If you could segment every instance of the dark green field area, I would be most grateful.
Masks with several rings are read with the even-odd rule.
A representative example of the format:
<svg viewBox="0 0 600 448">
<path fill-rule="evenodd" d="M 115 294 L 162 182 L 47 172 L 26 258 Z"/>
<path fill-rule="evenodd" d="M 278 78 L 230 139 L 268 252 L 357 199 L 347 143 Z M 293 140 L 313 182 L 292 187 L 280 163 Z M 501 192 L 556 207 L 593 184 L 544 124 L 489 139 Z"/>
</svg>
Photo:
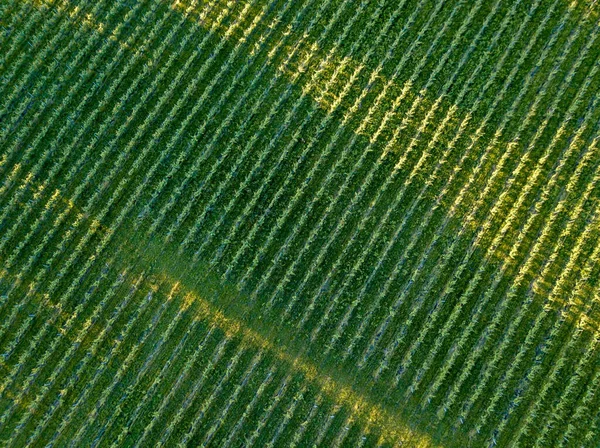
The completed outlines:
<svg viewBox="0 0 600 448">
<path fill-rule="evenodd" d="M 150 447 L 155 446 L 284 447 L 600 447 L 600 27 L 596 2 L 557 0 L 500 1 L 359 0 L 176 0 L 1 0 L 0 11 L 0 446 Z"/>
</svg>

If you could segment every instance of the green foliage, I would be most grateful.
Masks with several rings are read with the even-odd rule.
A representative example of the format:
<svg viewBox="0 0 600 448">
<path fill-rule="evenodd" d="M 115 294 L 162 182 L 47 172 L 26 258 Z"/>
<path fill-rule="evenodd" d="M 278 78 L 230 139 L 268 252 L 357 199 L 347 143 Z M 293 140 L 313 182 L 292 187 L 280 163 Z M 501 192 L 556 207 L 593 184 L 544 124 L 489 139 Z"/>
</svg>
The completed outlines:
<svg viewBox="0 0 600 448">
<path fill-rule="evenodd" d="M 392 446 L 594 446 L 600 436 L 599 282 L 599 37 L 595 5 L 557 0 L 475 2 L 306 0 L 84 2 L 79 0 L 8 1 L 0 7 L 0 364 L 0 443 L 9 446 L 73 445 L 114 446 Z"/>
</svg>

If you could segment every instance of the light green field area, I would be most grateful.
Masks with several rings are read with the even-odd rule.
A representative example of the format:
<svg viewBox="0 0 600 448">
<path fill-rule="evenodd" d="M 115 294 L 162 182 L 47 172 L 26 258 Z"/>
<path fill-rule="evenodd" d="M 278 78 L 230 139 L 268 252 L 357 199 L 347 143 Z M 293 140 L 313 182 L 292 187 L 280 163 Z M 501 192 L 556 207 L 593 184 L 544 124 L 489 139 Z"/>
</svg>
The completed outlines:
<svg viewBox="0 0 600 448">
<path fill-rule="evenodd" d="M 595 2 L 556 0 L 370 0 L 117 0 L 1 0 L 0 9 L 0 446 L 149 447 L 153 446 L 284 447 L 600 447 L 600 25 Z"/>
</svg>

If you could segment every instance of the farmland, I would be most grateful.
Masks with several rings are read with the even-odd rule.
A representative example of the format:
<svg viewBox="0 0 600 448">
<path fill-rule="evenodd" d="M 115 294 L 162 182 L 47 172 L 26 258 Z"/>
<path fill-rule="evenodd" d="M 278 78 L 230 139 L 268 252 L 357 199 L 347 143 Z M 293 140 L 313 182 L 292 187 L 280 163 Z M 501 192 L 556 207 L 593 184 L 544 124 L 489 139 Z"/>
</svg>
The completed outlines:
<svg viewBox="0 0 600 448">
<path fill-rule="evenodd" d="M 3 0 L 0 13 L 0 447 L 48 446 L 467 447 L 599 447 L 600 435 L 600 31 L 596 2 L 558 0 L 502 1 L 202 0 Z"/>
</svg>

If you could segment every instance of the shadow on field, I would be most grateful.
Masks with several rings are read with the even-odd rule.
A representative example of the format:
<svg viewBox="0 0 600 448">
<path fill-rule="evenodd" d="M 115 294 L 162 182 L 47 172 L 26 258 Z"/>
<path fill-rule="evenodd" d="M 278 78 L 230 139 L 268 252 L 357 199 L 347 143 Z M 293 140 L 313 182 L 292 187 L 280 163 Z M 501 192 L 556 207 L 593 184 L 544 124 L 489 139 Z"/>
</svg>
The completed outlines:
<svg viewBox="0 0 600 448">
<path fill-rule="evenodd" d="M 446 34 L 435 40 L 446 18 L 453 24 L 472 8 L 469 1 L 441 8 L 439 23 L 415 39 L 438 3 L 427 1 L 387 65 L 378 69 L 392 42 L 388 35 L 372 52 L 367 38 L 354 49 L 351 43 L 369 23 L 369 14 L 364 13 L 337 47 L 333 44 L 343 31 L 341 25 L 320 42 L 321 22 L 308 32 L 305 28 L 319 1 L 286 33 L 303 37 L 292 60 L 283 62 L 300 40 L 292 39 L 271 58 L 276 39 L 259 42 L 284 1 L 275 1 L 248 37 L 243 26 L 227 34 L 235 13 L 216 28 L 216 34 L 170 95 L 180 98 L 206 59 L 216 61 L 176 115 L 159 114 L 135 147 L 150 143 L 154 129 L 164 126 L 165 134 L 151 149 L 148 158 L 158 160 L 168 139 L 198 103 L 197 121 L 207 120 L 201 136 L 190 144 L 198 123 L 186 128 L 151 180 L 166 180 L 156 196 L 150 183 L 109 250 L 132 246 L 140 270 L 146 268 L 184 286 L 204 315 L 273 352 L 280 360 L 312 374 L 316 383 L 329 384 L 331 399 L 358 400 L 361 420 L 374 413 L 383 433 L 403 423 L 445 445 L 464 446 L 475 422 L 457 423 L 462 404 L 477 384 L 463 384 L 453 408 L 440 420 L 439 411 L 471 349 L 502 336 L 527 296 L 531 302 L 514 340 L 525 338 L 535 317 L 544 309 L 563 310 L 565 339 L 593 300 L 587 289 L 572 307 L 570 292 L 584 276 L 576 264 L 549 305 L 546 301 L 569 262 L 584 262 L 592 254 L 597 231 L 580 244 L 579 237 L 595 215 L 594 188 L 571 229 L 570 206 L 559 215 L 549 236 L 522 277 L 521 271 L 558 202 L 554 198 L 566 198 L 573 204 L 594 174 L 595 157 L 566 196 L 563 191 L 585 151 L 576 149 L 557 164 L 584 124 L 570 119 L 548 157 L 544 156 L 585 78 L 585 66 L 562 92 L 558 81 L 545 86 L 554 64 L 536 64 L 539 55 L 557 61 L 575 23 L 578 12 L 562 28 L 556 24 L 569 6 L 561 3 L 531 49 L 525 69 L 519 70 L 505 90 L 504 83 L 530 41 L 519 42 L 496 73 L 492 63 L 480 67 L 476 79 L 470 78 L 483 54 L 496 62 L 508 48 L 508 38 L 489 50 L 488 44 L 500 20 L 496 17 L 464 66 L 454 52 L 438 70 L 452 39 Z M 172 55 L 175 59 L 165 78 L 173 79 L 198 48 L 195 40 L 176 52 L 178 40 L 193 30 L 204 38 L 223 10 L 241 11 L 246 3 L 219 2 L 208 14 L 193 10 L 156 61 L 149 56 L 162 40 L 153 41 L 138 63 L 153 68 L 137 89 L 142 91 Z M 364 335 L 344 362 L 337 359 L 350 341 L 346 332 L 327 357 L 323 350 L 349 306 L 353 306 L 347 328 L 364 328 L 379 343 L 363 370 L 355 367 L 372 342 Z M 162 86 L 130 117 L 138 96 L 120 105 L 119 97 L 128 88 L 129 77 L 117 88 L 114 105 L 121 106 L 110 129 L 115 133 L 122 122 L 131 127 L 126 140 L 152 111 Z M 425 404 L 424 386 L 435 380 L 436 367 L 455 353 L 460 353 L 435 397 Z M 537 349 L 555 321 L 549 314 L 530 352 L 549 370 L 558 349 L 545 355 Z M 470 43 L 493 6 L 487 2 L 455 45 L 460 50 Z M 112 40 L 126 37 L 108 35 L 106 17 L 100 14 L 79 24 Z M 497 369 L 483 398 L 492 392 L 520 345 L 515 342 Z M 586 38 L 584 31 L 557 69 L 561 81 Z M 211 83 L 226 60 L 232 68 L 249 66 L 246 75 L 234 84 L 234 70 L 227 71 L 213 87 Z M 72 178 L 56 177 L 68 198 L 84 175 L 83 169 Z M 510 307 L 493 335 L 487 328 L 510 293 Z M 510 35 L 530 13 L 529 5 L 520 5 L 506 33 Z M 522 205 L 517 201 L 538 167 L 543 173 Z M 431 361 L 428 357 L 444 322 L 453 322 Z M 472 321 L 475 328 L 459 349 L 453 336 Z M 99 202 L 110 197 L 114 187 L 100 183 L 82 195 L 81 202 L 97 188 L 102 192 Z M 150 237 L 145 232 L 162 210 L 168 210 L 162 223 Z M 178 182 L 199 157 L 203 160 L 182 189 Z M 237 159 L 258 128 L 262 132 L 238 165 Z M 329 316 L 318 339 L 312 341 L 311 332 L 325 315 Z M 588 145 L 596 130 L 585 128 L 577 144 Z M 264 99 L 265 86 L 252 84 L 259 72 L 263 83 L 277 79 Z M 121 209 L 115 204 L 102 223 L 109 227 Z M 170 3 L 149 1 L 161 15 L 173 7 Z M 178 1 L 171 26 L 191 3 Z M 542 194 L 544 179 L 556 173 L 558 181 Z M 254 44 L 234 55 L 236 44 L 246 38 Z M 142 165 L 130 182 L 146 181 L 146 171 Z M 473 419 L 487 406 L 483 399 L 470 410 Z M 547 12 L 542 7 L 533 14 L 533 23 L 541 23 Z M 526 83 L 531 87 L 513 110 L 511 106 Z M 547 121 L 545 116 L 557 94 L 564 94 Z M 480 100 L 477 95 L 494 73 L 497 77 Z M 510 386 L 510 395 L 527 372 L 524 367 Z M 385 90 L 383 100 L 367 115 L 366 109 Z M 495 179 L 485 197 L 478 197 L 489 178 Z M 534 110 L 530 107 L 544 88 L 544 101 Z M 174 176 L 169 169 L 181 155 L 181 168 Z M 474 373 L 486 367 L 485 357 L 475 361 Z M 125 50 L 133 56 L 145 35 Z M 299 7 L 295 2 L 282 21 L 290 20 Z M 176 248 L 191 234 L 189 244 L 181 255 Z M 279 322 L 292 297 L 295 301 L 287 318 Z M 113 103 L 108 103 L 97 122 L 109 116 Z M 549 258 L 553 262 L 538 283 L 537 278 Z M 207 86 L 212 89 L 207 101 L 198 101 Z M 410 50 L 400 71 L 391 69 Z M 399 19 L 389 34 L 400 31 L 405 24 Z M 247 16 L 253 17 L 265 3 L 260 1 Z M 300 316 L 310 308 L 312 315 L 301 325 Z M 337 12 L 334 4 L 324 13 L 327 19 Z M 212 106 L 227 95 L 227 100 L 213 113 Z M 200 264 L 191 257 L 201 245 Z M 372 378 L 382 364 L 386 368 L 376 381 Z M 388 17 L 395 2 L 388 3 L 383 16 Z M 574 111 L 583 117 L 587 102 Z M 246 99 L 239 109 L 232 110 L 238 99 Z M 387 328 L 378 327 L 393 312 Z M 488 344 L 486 354 L 492 354 L 497 344 Z M 112 137 L 108 131 L 97 150 Z M 408 3 L 402 18 L 416 5 Z M 372 2 L 366 9 L 371 13 L 378 3 Z M 531 217 L 525 237 L 520 233 Z M 117 200 L 127 201 L 126 189 Z M 457 73 L 449 89 L 446 82 Z M 270 149 L 261 160 L 261 149 Z M 530 207 L 544 200 L 542 208 Z M 431 369 L 419 369 L 427 361 Z M 178 211 L 189 205 L 186 215 Z"/>
<path fill-rule="evenodd" d="M 172 298 L 194 318 L 206 322 L 209 327 L 214 325 L 231 338 L 240 338 L 242 346 L 264 350 L 268 355 L 273 357 L 278 368 L 290 374 L 297 374 L 326 397 L 327 402 L 341 406 L 344 411 L 369 439 L 378 440 L 379 446 L 395 446 L 401 442 L 420 447 L 434 446 L 428 434 L 420 433 L 418 429 L 407 427 L 397 413 L 396 407 L 384 403 L 379 395 L 370 393 L 367 387 L 355 383 L 342 371 L 326 365 L 314 353 L 310 353 L 305 342 L 286 326 L 273 325 L 261 311 L 259 304 L 250 301 L 233 286 L 228 286 L 206 268 L 157 244 L 150 243 L 138 260 L 139 265 L 148 267 L 149 275 L 154 275 L 168 285 L 177 285 L 177 294 Z M 295 418 L 303 418 L 302 414 Z"/>
</svg>

